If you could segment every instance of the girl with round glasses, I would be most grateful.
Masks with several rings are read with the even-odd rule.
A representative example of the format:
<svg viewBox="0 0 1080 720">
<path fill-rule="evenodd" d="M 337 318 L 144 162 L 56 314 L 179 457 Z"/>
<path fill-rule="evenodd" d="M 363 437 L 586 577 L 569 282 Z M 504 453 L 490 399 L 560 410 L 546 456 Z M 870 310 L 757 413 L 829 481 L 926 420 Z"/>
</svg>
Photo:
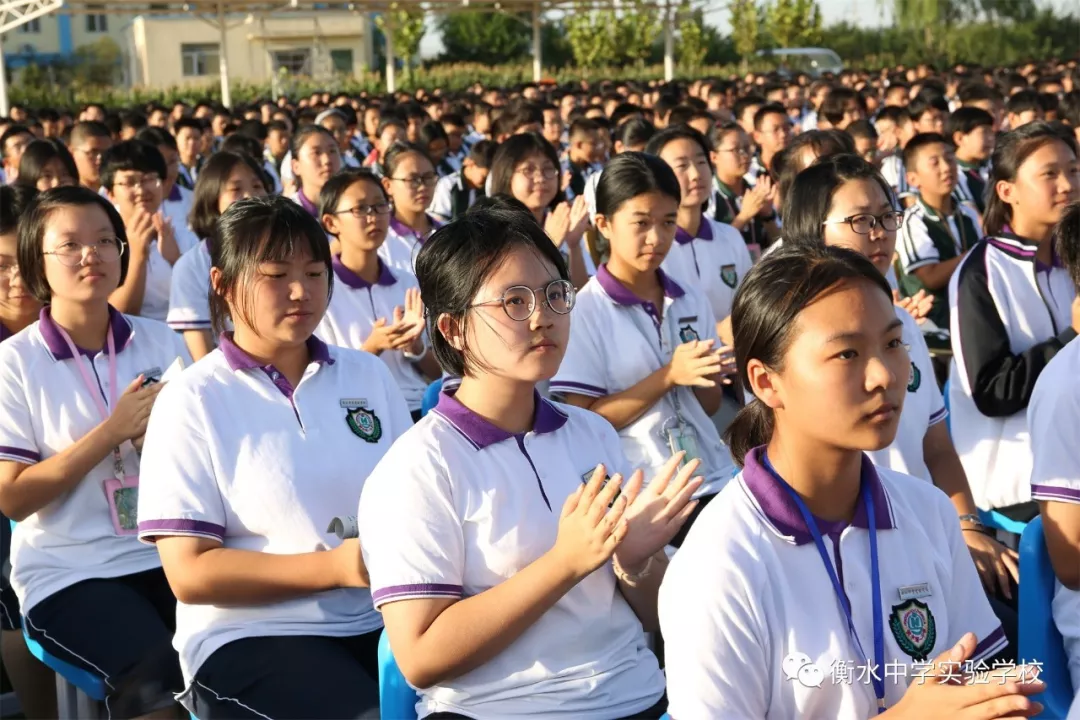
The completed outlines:
<svg viewBox="0 0 1080 720">
<path fill-rule="evenodd" d="M 392 207 L 387 238 L 379 253 L 392 268 L 412 273 L 416 255 L 427 238 L 439 226 L 439 222 L 427 214 L 438 178 L 434 166 L 424 150 L 414 145 L 406 143 L 395 143 L 384 153 L 382 185 Z"/>
<path fill-rule="evenodd" d="M 172 694 L 182 687 L 178 659 L 170 644 L 175 630 L 175 602 L 155 553 L 136 539 L 141 442 L 161 385 L 156 382 L 177 358 L 189 359 L 181 339 L 163 323 L 119 313 L 109 305 L 109 297 L 123 281 L 130 259 L 121 216 L 106 199 L 83 187 L 63 187 L 42 193 L 24 214 L 19 227 L 18 263 L 26 289 L 44 304 L 39 321 L 0 346 L 0 511 L 18 522 L 12 537 L 12 584 L 21 603 L 26 632 L 54 656 L 100 677 L 105 683 L 110 711 L 124 718 L 172 707 Z"/>
<path fill-rule="evenodd" d="M 867 453 L 876 465 L 932 482 L 949 496 L 960 519 L 962 534 L 988 594 L 1008 602 L 1013 600 L 1018 569 L 1018 555 L 997 542 L 982 524 L 964 470 L 952 442 L 945 420 L 948 414 L 934 372 L 927 345 L 914 318 L 905 310 L 896 306 L 896 315 L 903 323 L 902 338 L 910 353 L 910 365 L 907 371 L 906 396 L 895 439 L 886 447 Z M 796 176 L 785 207 L 785 248 L 845 247 L 866 256 L 884 276 L 891 265 L 902 214 L 893 207 L 891 189 L 878 171 L 864 160 L 850 153 L 825 158 Z M 995 606 L 1010 641 L 1015 641 L 1015 613 L 995 602 Z"/>
<path fill-rule="evenodd" d="M 368 170 L 350 170 L 336 176 L 324 187 L 320 197 L 320 210 L 323 229 L 337 241 L 341 251 L 331 259 L 337 287 L 316 334 L 327 343 L 364 350 L 380 357 L 389 368 L 403 395 L 415 420 L 419 419 L 423 396 L 427 384 L 441 372 L 424 339 L 424 311 L 415 277 L 404 269 L 390 267 L 378 254 L 387 238 L 392 206 L 379 179 Z"/>
<path fill-rule="evenodd" d="M 615 427 L 630 463 L 654 473 L 680 452 L 700 460 L 705 482 L 698 493 L 710 500 L 735 473 L 735 466 L 712 420 L 722 402 L 722 373 L 733 368 L 730 356 L 719 352 L 715 321 L 708 298 L 695 285 L 678 283 L 660 268 L 675 239 L 681 187 L 671 168 L 657 156 L 625 152 L 606 166 L 597 188 L 597 229 L 610 241 L 610 258 L 582 290 L 565 359 L 551 385 L 551 392 L 561 394 L 568 404 L 595 411 Z"/>
<path fill-rule="evenodd" d="M 758 257 L 763 249 L 780 237 L 777 212 L 774 206 L 775 193 L 772 181 L 767 174 L 761 176 L 753 187 L 749 186 L 745 178 L 750 169 L 753 151 L 750 137 L 739 125 L 733 123 L 715 128 L 711 136 L 712 151 L 712 164 L 715 172 L 712 196 L 709 200 L 707 214 L 719 222 L 729 224 L 741 233 L 752 255 Z"/>
<path fill-rule="evenodd" d="M 397 442 L 366 482 L 359 509 L 361 541 L 375 605 L 380 609 L 397 663 L 421 697 L 417 713 L 424 718 L 659 718 L 664 711 L 664 679 L 642 631 L 656 626 L 655 595 L 667 564 L 663 549 L 693 508 L 690 497 L 701 481 L 690 479 L 698 463 L 690 463 L 676 474 L 676 460 L 665 464 L 644 490 L 640 473 L 633 474 L 613 428 L 598 415 L 545 400 L 536 387 L 556 373 L 567 345 L 574 295 L 563 257 L 535 221 L 520 211 L 493 208 L 473 211 L 436 232 L 419 253 L 417 268 L 433 349 L 445 371 L 463 378 L 456 393 L 440 395 L 438 406 Z"/>
</svg>

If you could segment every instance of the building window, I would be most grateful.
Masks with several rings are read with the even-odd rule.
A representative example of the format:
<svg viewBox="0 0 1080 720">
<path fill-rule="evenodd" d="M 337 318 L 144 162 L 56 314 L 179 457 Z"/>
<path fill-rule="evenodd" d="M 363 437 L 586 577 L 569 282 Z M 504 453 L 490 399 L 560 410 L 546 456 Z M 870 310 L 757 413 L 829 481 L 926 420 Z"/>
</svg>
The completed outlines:
<svg viewBox="0 0 1080 720">
<path fill-rule="evenodd" d="M 330 54 L 333 69 L 334 73 L 353 74 L 353 53 L 352 49 L 331 49 Z"/>
<path fill-rule="evenodd" d="M 309 49 L 295 49 L 297 50 L 277 51 L 274 54 L 275 71 L 283 67 L 289 74 L 298 75 L 311 76 L 310 62 L 311 54 Z"/>
<path fill-rule="evenodd" d="M 182 74 L 186 77 L 213 75 L 219 73 L 219 44 L 182 44 L 181 48 L 182 64 Z"/>
<path fill-rule="evenodd" d="M 86 31 L 89 33 L 102 33 L 108 31 L 107 18 L 106 14 L 88 14 L 86 17 Z M 99 5 L 87 5 L 87 10 L 100 9 L 104 9 Z"/>
<path fill-rule="evenodd" d="M 41 31 L 40 18 L 35 18 L 19 26 L 17 32 L 21 34 L 39 34 Z"/>
</svg>

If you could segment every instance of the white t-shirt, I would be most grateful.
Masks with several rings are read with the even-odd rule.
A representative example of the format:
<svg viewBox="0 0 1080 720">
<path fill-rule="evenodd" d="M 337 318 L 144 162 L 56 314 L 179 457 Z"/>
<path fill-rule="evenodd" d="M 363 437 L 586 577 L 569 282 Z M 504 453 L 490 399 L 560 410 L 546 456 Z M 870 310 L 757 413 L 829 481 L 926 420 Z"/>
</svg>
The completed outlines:
<svg viewBox="0 0 1080 720">
<path fill-rule="evenodd" d="M 110 578 L 133 574 L 161 566 L 156 552 L 140 544 L 133 535 L 116 535 L 104 484 L 115 479 L 113 453 L 108 454 L 73 488 L 17 524 L 13 533 L 11 551 L 11 584 L 19 598 L 24 615 L 41 601 L 71 585 L 92 578 Z M 61 453 L 103 422 L 96 403 L 90 394 L 68 346 L 46 307 L 41 313 L 40 320 L 0 345 L 0 459 L 31 465 Z M 116 397 L 140 374 L 156 381 L 178 357 L 189 363 L 190 358 L 181 338 L 161 322 L 124 315 L 110 308 L 110 325 L 116 349 Z M 81 359 L 98 384 L 103 401 L 109 407 L 111 394 L 108 352 L 86 352 Z M 125 476 L 138 476 L 141 460 L 129 442 L 121 446 Z"/>
<path fill-rule="evenodd" d="M 660 590 L 659 610 L 667 663 L 669 711 L 678 720 L 856 718 L 874 718 L 877 702 L 867 673 L 874 660 L 857 657 L 846 619 L 818 550 L 793 500 L 780 482 L 762 464 L 760 447 L 747 456 L 747 467 L 703 511 L 669 566 Z M 873 498 L 880 562 L 885 667 L 877 670 L 884 680 L 887 707 L 895 707 L 916 675 L 916 663 L 930 663 L 969 631 L 979 638 L 973 661 L 989 658 L 1002 650 L 1008 641 L 986 598 L 950 500 L 935 486 L 874 465 L 864 456 L 861 475 Z M 851 524 L 817 522 L 825 545 L 851 606 L 855 630 L 866 653 L 874 653 L 867 511 L 860 500 Z M 813 677 L 788 679 L 794 653 L 805 654 L 821 673 Z"/>
<path fill-rule="evenodd" d="M 697 235 L 693 237 L 681 227 L 677 229 L 675 239 L 662 266 L 666 272 L 683 285 L 693 285 L 703 291 L 708 298 L 715 318 L 719 321 L 730 316 L 735 293 L 742 280 L 753 265 L 753 261 L 742 235 L 731 226 L 703 216 Z"/>
<path fill-rule="evenodd" d="M 597 398 L 625 391 L 670 362 L 675 346 L 696 339 L 716 339 L 716 324 L 709 301 L 694 285 L 683 287 L 658 270 L 665 294 L 662 314 L 652 303 L 637 297 L 610 274 L 605 264 L 578 294 L 572 318 L 570 340 L 561 367 L 549 386 L 552 394 L 571 393 Z M 689 387 L 678 387 L 666 395 L 636 421 L 619 431 L 625 452 L 632 466 L 643 468 L 648 481 L 672 455 L 667 430 L 679 428 L 679 417 L 693 434 L 702 463 L 699 472 L 706 478 L 698 492 L 699 496 L 715 493 L 729 481 L 737 469 L 713 422 Z"/>
<path fill-rule="evenodd" d="M 316 338 L 309 339 L 311 361 L 295 389 L 274 366 L 261 366 L 225 336 L 220 347 L 183 372 L 160 393 L 152 414 L 144 445 L 139 506 L 139 538 L 151 542 L 160 536 L 193 536 L 220 540 L 225 548 L 281 554 L 307 553 L 340 544 L 327 527 L 333 517 L 352 514 L 369 473 L 412 422 L 402 398 L 384 365 L 369 354 L 325 345 Z M 215 649 L 242 637 L 313 635 L 340 637 L 372 632 L 382 625 L 367 589 L 338 589 L 289 600 L 248 607 L 178 604 L 175 643 L 188 681 Z"/>
<path fill-rule="evenodd" d="M 193 330 L 211 330 L 211 322 L 209 302 L 210 271 L 212 264 L 207 241 L 203 240 L 190 250 L 184 253 L 174 266 L 170 294 L 169 308 L 166 323 L 176 331 Z"/>
<path fill-rule="evenodd" d="M 394 270 L 401 270 L 413 275 L 416 257 L 423 243 L 431 233 L 422 237 L 419 233 L 410 228 L 396 218 L 392 216 L 386 239 L 378 251 L 380 258 Z M 443 224 L 432 217 L 427 216 L 433 232 Z"/>
<path fill-rule="evenodd" d="M 630 473 L 617 436 L 607 421 L 588 411 L 552 403 L 537 396 L 534 431 L 515 435 L 499 429 L 444 393 L 437 407 L 395 444 L 366 483 L 359 507 L 360 534 L 376 608 L 395 601 L 423 598 L 469 598 L 491 589 L 531 564 L 554 546 L 563 503 L 602 461 L 609 473 Z M 651 708 L 664 693 L 664 679 L 654 655 L 647 648 L 642 626 L 620 592 L 610 562 L 576 584 L 515 641 L 486 664 L 451 680 L 420 691 L 419 716 L 447 710 L 475 717 L 596 720 L 620 718 Z"/>
</svg>

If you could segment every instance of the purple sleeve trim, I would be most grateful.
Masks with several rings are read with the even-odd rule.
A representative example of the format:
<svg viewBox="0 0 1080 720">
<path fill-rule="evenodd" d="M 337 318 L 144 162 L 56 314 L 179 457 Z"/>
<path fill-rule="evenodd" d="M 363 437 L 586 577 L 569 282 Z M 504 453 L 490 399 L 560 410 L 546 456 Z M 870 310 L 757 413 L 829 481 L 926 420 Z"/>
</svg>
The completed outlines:
<svg viewBox="0 0 1080 720">
<path fill-rule="evenodd" d="M 210 321 L 192 320 L 185 320 L 183 321 L 168 321 L 166 325 L 175 330 L 198 330 L 211 329 L 212 325 Z"/>
<path fill-rule="evenodd" d="M 606 389 L 588 384 L 569 381 L 553 381 L 550 385 L 551 392 L 566 392 L 591 396 L 599 397 L 608 395 L 609 393 Z"/>
<path fill-rule="evenodd" d="M 937 411 L 931 414 L 929 421 L 929 425 L 934 425 L 940 423 L 948 417 L 949 413 L 948 409 L 943 407 Z"/>
<path fill-rule="evenodd" d="M 213 523 L 191 519 L 162 519 L 138 522 L 138 530 L 140 539 L 156 535 L 190 535 L 210 537 L 222 540 L 225 534 L 225 527 Z"/>
<path fill-rule="evenodd" d="M 1061 502 L 1076 503 L 1080 503 L 1080 489 L 1067 487 L 1036 484 L 1032 486 L 1032 498 L 1036 500 Z"/>
<path fill-rule="evenodd" d="M 982 640 L 978 644 L 973 653 L 972 658 L 973 661 L 982 660 L 998 652 L 1007 644 L 1007 639 L 1002 628 L 999 624 L 996 629 Z"/>
<path fill-rule="evenodd" d="M 20 462 L 35 463 L 41 461 L 41 455 L 37 452 L 9 446 L 0 446 L 0 457 Z"/>
<path fill-rule="evenodd" d="M 419 584 L 391 586 L 377 590 L 372 593 L 373 603 L 377 606 L 384 603 L 398 600 L 441 597 L 460 598 L 462 594 L 462 586 L 448 584 L 426 583 Z"/>
</svg>

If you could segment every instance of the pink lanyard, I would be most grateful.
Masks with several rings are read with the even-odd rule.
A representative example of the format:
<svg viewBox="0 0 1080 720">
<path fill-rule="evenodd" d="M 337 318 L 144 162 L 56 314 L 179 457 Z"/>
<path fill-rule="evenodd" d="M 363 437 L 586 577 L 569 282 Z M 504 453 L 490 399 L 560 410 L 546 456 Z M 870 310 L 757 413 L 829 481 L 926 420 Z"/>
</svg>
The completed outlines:
<svg viewBox="0 0 1080 720">
<path fill-rule="evenodd" d="M 95 404 L 103 422 L 108 420 L 111 413 L 110 408 L 114 408 L 116 404 L 117 380 L 117 367 L 114 334 L 110 323 L 107 335 L 107 354 L 109 365 L 110 399 L 108 408 L 83 361 L 82 355 L 66 331 L 57 324 L 56 327 L 68 346 L 75 364 L 78 369 L 84 384 Z M 124 467 L 119 446 L 113 448 L 114 474 L 123 486 L 124 480 Z"/>
</svg>

